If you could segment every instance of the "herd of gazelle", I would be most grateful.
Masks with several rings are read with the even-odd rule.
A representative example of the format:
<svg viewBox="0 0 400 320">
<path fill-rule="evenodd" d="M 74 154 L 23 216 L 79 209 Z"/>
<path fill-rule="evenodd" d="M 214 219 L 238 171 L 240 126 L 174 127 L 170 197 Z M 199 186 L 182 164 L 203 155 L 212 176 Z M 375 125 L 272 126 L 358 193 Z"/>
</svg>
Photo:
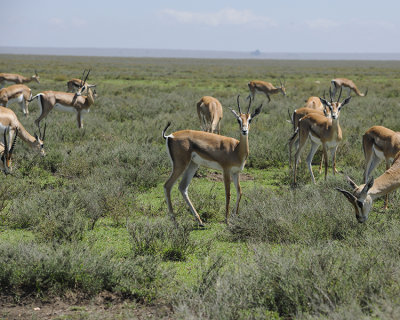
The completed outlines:
<svg viewBox="0 0 400 320">
<path fill-rule="evenodd" d="M 178 188 L 193 215 L 202 227 L 203 222 L 188 196 L 188 187 L 199 166 L 203 166 L 213 169 L 222 171 L 225 189 L 225 222 L 228 224 L 230 196 L 230 187 L 232 179 L 235 186 L 237 195 L 233 213 L 237 215 L 242 194 L 239 178 L 239 174 L 243 169 L 249 153 L 248 135 L 251 121 L 261 112 L 262 104 L 251 114 L 250 107 L 257 93 L 262 93 L 270 100 L 270 94 L 282 93 L 286 97 L 286 90 L 282 81 L 280 87 L 275 87 L 271 83 L 263 81 L 249 81 L 248 86 L 250 92 L 248 98 L 250 102 L 246 113 L 242 113 L 238 95 L 237 100 L 239 113 L 229 108 L 239 123 L 240 133 L 240 140 L 219 135 L 220 131 L 220 123 L 223 114 L 221 103 L 215 98 L 205 95 L 197 104 L 197 109 L 202 131 L 188 130 L 178 131 L 166 136 L 170 121 L 162 132 L 172 164 L 172 173 L 164 185 L 164 189 L 169 213 L 176 224 L 171 198 L 171 189 L 178 179 L 182 177 Z M 323 155 L 320 168 L 321 172 L 323 158 L 325 165 L 325 180 L 327 175 L 328 165 L 328 153 L 331 154 L 333 174 L 337 173 L 336 166 L 336 152 L 338 145 L 342 139 L 342 133 L 339 121 L 339 116 L 342 108 L 350 102 L 352 90 L 359 96 L 367 96 L 368 88 L 363 95 L 353 81 L 342 78 L 332 79 L 329 91 L 329 100 L 324 97 L 310 97 L 302 108 L 295 110 L 291 118 L 294 133 L 289 141 L 289 160 L 291 164 L 291 151 L 294 143 L 296 151 L 293 169 L 293 180 L 296 185 L 296 172 L 301 153 L 307 141 L 311 140 L 311 149 L 306 160 L 313 183 L 315 182 L 311 164 L 318 147 L 322 145 Z M 363 137 L 363 147 L 366 163 L 363 185 L 358 186 L 348 177 L 348 181 L 353 188 L 351 192 L 337 188 L 354 206 L 357 220 L 361 223 L 366 221 L 374 199 L 400 187 L 400 134 L 381 126 L 374 126 L 366 131 Z M 374 180 L 369 178 L 372 172 L 382 160 L 386 161 L 386 172 Z M 343 87 L 348 90 L 347 96 L 341 101 Z M 385 205 L 386 209 L 388 201 L 386 196 Z M 336 100 L 336 94 L 339 89 L 339 94 Z"/>
<path fill-rule="evenodd" d="M 17 136 L 34 150 L 43 156 L 45 155 L 43 140 L 45 139 L 46 125 L 44 126 L 43 135 L 40 125 L 40 121 L 46 117 L 53 108 L 59 110 L 72 112 L 76 113 L 77 117 L 78 128 L 83 128 L 82 118 L 83 114 L 88 112 L 90 107 L 94 102 L 96 95 L 94 88 L 97 85 L 91 85 L 86 82 L 90 72 L 85 70 L 81 79 L 72 79 L 67 84 L 68 90 L 74 92 L 45 91 L 32 97 L 31 89 L 23 84 L 35 80 L 38 84 L 40 78 L 37 73 L 30 78 L 24 77 L 18 74 L 0 73 L 0 83 L 2 87 L 6 82 L 15 84 L 0 89 L 0 132 L 3 131 L 3 143 L 0 142 L 0 153 L 2 157 L 1 167 L 4 173 L 10 173 L 11 160 L 11 156 L 14 150 L 15 143 Z M 24 115 L 28 117 L 29 111 L 29 103 L 37 98 L 40 109 L 40 115 L 35 121 L 39 131 L 39 135 L 35 134 L 32 136 L 23 126 L 13 111 L 6 107 L 15 102 L 19 104 Z M 6 138 L 8 134 L 10 143 L 7 143 Z"/>
<path fill-rule="evenodd" d="M 278 88 L 268 82 L 255 80 L 248 83 L 250 101 L 246 113 L 242 113 L 238 96 L 237 100 L 238 112 L 230 109 L 239 123 L 240 131 L 240 140 L 220 135 L 220 123 L 223 116 L 222 104 L 214 97 L 204 96 L 197 104 L 197 111 L 203 131 L 184 130 L 165 135 L 169 122 L 162 134 L 166 141 L 168 153 L 172 163 L 172 172 L 164 187 L 169 213 L 175 222 L 171 199 L 171 190 L 178 178 L 182 177 L 179 187 L 180 192 L 200 225 L 204 224 L 188 196 L 188 187 L 199 166 L 203 166 L 222 171 L 224 180 L 226 200 L 225 213 L 225 223 L 229 221 L 230 185 L 233 180 L 237 195 L 234 213 L 238 213 L 242 193 L 239 178 L 239 174 L 243 169 L 249 153 L 248 135 L 251 121 L 261 112 L 262 104 L 250 114 L 251 104 L 257 93 L 265 95 L 270 102 L 270 95 L 280 93 L 286 96 L 285 84 L 281 82 Z M 78 128 L 83 128 L 82 117 L 94 102 L 96 96 L 95 85 L 87 84 L 90 69 L 81 79 L 71 79 L 67 84 L 67 92 L 55 91 L 44 91 L 32 97 L 31 89 L 23 84 L 33 81 L 40 83 L 37 72 L 29 78 L 16 74 L 0 73 L 0 128 L 3 133 L 3 143 L 0 142 L 1 166 L 5 173 L 10 173 L 11 159 L 17 136 L 40 154 L 45 155 L 43 144 L 46 128 L 41 135 L 40 122 L 54 109 L 76 113 Z M 340 109 L 351 101 L 350 92 L 354 91 L 359 96 L 367 96 L 368 89 L 362 94 L 353 81 L 343 78 L 331 79 L 330 99 L 315 97 L 310 97 L 302 109 L 295 110 L 291 118 L 294 132 L 289 142 L 289 160 L 291 164 L 291 150 L 294 143 L 296 150 L 293 169 L 293 179 L 296 184 L 296 172 L 301 153 L 307 141 L 311 140 L 311 149 L 306 161 L 313 181 L 315 183 L 311 165 L 313 157 L 319 146 L 322 145 L 326 179 L 328 164 L 328 150 L 331 154 L 333 173 L 337 173 L 335 165 L 336 149 L 342 137 L 339 121 Z M 388 203 L 387 194 L 400 186 L 400 134 L 381 126 L 373 126 L 363 136 L 363 147 L 366 163 L 363 185 L 357 186 L 349 177 L 348 180 L 353 189 L 352 193 L 338 188 L 354 206 L 357 220 L 361 222 L 366 221 L 374 199 L 386 194 L 385 209 Z M 7 108 L 12 102 L 18 102 L 25 116 L 29 115 L 28 104 L 37 98 L 40 109 L 40 115 L 35 121 L 40 134 L 32 136 L 22 125 L 13 111 Z M 374 180 L 368 180 L 372 172 L 383 159 L 386 163 L 386 172 Z M 343 87 L 348 89 L 348 96 L 341 102 L 340 98 Z M 6 82 L 15 84 L 2 88 Z M 339 98 L 334 101 L 339 88 Z"/>
</svg>

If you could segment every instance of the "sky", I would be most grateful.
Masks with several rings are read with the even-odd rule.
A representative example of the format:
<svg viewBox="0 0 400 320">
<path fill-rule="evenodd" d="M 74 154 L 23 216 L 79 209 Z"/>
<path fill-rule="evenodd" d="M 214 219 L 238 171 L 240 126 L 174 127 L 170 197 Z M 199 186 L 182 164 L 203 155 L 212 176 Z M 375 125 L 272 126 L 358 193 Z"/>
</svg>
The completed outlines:
<svg viewBox="0 0 400 320">
<path fill-rule="evenodd" d="M 2 3 L 3 16 L 0 20 L 0 46 L 23 47 L 61 47 L 163 49 L 233 51 L 245 52 L 258 50 L 262 52 L 343 53 L 400 53 L 400 0 L 363 1 L 341 0 L 330 1 L 320 0 L 279 0 L 275 1 L 261 0 L 221 0 L 184 1 L 136 0 L 128 1 L 116 0 L 102 1 L 13 0 Z"/>
</svg>

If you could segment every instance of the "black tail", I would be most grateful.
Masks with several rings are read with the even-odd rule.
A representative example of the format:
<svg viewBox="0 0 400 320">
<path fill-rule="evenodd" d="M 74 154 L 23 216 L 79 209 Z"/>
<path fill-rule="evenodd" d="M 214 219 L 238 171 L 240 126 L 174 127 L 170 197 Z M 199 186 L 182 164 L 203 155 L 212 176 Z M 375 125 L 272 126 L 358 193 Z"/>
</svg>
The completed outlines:
<svg viewBox="0 0 400 320">
<path fill-rule="evenodd" d="M 299 131 L 299 127 L 297 127 L 294 133 L 289 140 L 289 143 L 293 141 L 297 135 Z"/>
<path fill-rule="evenodd" d="M 162 136 L 165 140 L 166 138 L 165 133 L 168 128 L 171 124 L 171 122 L 169 121 L 166 126 L 162 132 Z"/>
</svg>

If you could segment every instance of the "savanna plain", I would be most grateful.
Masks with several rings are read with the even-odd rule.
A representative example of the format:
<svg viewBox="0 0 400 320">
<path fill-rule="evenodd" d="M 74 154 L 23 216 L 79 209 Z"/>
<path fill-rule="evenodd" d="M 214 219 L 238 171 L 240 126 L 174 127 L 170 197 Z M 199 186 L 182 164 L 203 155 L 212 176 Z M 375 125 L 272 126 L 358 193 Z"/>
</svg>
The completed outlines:
<svg viewBox="0 0 400 320">
<path fill-rule="evenodd" d="M 364 158 L 361 145 L 362 134 L 373 125 L 381 125 L 400 132 L 400 62 L 368 61 L 324 61 L 218 60 L 30 56 L 1 55 L 0 71 L 30 76 L 36 68 L 42 82 L 28 84 L 34 95 L 45 90 L 66 90 L 66 82 L 81 75 L 84 69 L 92 69 L 87 82 L 97 84 L 97 99 L 84 119 L 84 129 L 78 129 L 75 115 L 54 110 L 48 115 L 45 145 L 46 157 L 41 157 L 18 139 L 13 158 L 13 173 L 0 179 L 0 318 L 65 319 L 121 319 L 142 318 L 201 319 L 398 319 L 400 312 L 400 198 L 398 193 L 391 193 L 389 208 L 383 211 L 383 200 L 375 201 L 367 222 L 357 223 L 352 206 L 334 187 L 348 189 L 346 175 L 361 184 L 363 178 Z M 287 96 L 273 95 L 269 104 L 262 95 L 257 95 L 253 108 L 264 102 L 261 114 L 252 122 L 249 134 L 250 155 L 241 176 L 243 193 L 239 214 L 230 217 L 229 225 L 224 224 L 225 206 L 224 186 L 219 172 L 201 168 L 189 187 L 189 194 L 206 227 L 199 229 L 175 185 L 172 196 L 179 226 L 175 227 L 169 219 L 162 186 L 171 172 L 171 165 L 161 133 L 168 121 L 172 122 L 167 134 L 184 129 L 201 129 L 195 105 L 203 95 L 210 95 L 220 100 L 224 108 L 221 134 L 239 139 L 239 127 L 228 107 L 236 109 L 236 96 L 241 94 L 243 108 L 247 107 L 248 80 L 267 80 L 276 85 L 285 79 Z M 313 159 L 317 184 L 313 186 L 305 161 L 306 151 L 299 166 L 297 187 L 292 187 L 292 173 L 288 165 L 288 141 L 293 131 L 287 112 L 301 107 L 309 96 L 323 96 L 333 77 L 345 77 L 353 80 L 361 91 L 369 89 L 367 97 L 354 96 L 339 114 L 344 137 L 337 151 L 337 175 L 329 170 L 327 180 L 318 173 L 320 152 Z M 31 103 L 29 117 L 24 117 L 18 105 L 11 106 L 26 129 L 33 135 L 39 110 L 37 101 Z M 382 163 L 374 173 L 375 178 L 385 171 Z M 231 208 L 236 199 L 233 191 Z"/>
</svg>

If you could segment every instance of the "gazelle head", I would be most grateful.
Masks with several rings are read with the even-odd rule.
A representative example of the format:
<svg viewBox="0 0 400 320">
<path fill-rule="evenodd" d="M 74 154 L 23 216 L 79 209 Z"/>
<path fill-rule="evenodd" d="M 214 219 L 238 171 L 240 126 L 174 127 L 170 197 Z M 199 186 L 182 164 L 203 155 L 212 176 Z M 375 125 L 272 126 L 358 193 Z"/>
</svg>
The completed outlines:
<svg viewBox="0 0 400 320">
<path fill-rule="evenodd" d="M 320 97 L 320 100 L 323 105 L 330 110 L 331 118 L 334 120 L 338 119 L 342 107 L 350 102 L 351 97 L 350 95 L 341 102 L 339 101 L 342 93 L 342 87 L 340 90 L 339 96 L 336 102 L 333 101 L 334 97 L 332 94 L 332 91 L 330 87 L 329 91 L 330 95 L 330 102 L 325 99 L 325 97 L 323 98 Z"/>
<path fill-rule="evenodd" d="M 240 126 L 241 134 L 241 135 L 246 136 L 248 135 L 250 124 L 253 118 L 257 116 L 261 112 L 262 104 L 253 112 L 255 113 L 250 114 L 250 109 L 252 101 L 251 97 L 249 97 L 250 101 L 249 102 L 248 108 L 246 113 L 242 113 L 241 111 L 239 97 L 240 99 L 240 95 L 237 96 L 237 101 L 238 109 L 239 113 L 238 113 L 234 110 L 231 108 L 229 108 L 236 118 Z"/>
<path fill-rule="evenodd" d="M 369 189 L 373 186 L 374 180 L 372 177 L 367 184 L 363 184 L 358 186 L 348 177 L 346 178 L 353 189 L 352 193 L 342 189 L 335 188 L 344 195 L 353 206 L 355 210 L 356 219 L 360 223 L 364 223 L 368 219 L 368 215 L 372 208 L 373 199 L 368 194 Z"/>
<path fill-rule="evenodd" d="M 4 131 L 3 142 L 4 149 L 3 153 L 1 157 L 1 161 L 2 169 L 5 174 L 9 174 L 11 171 L 11 160 L 12 154 L 14 150 L 18 134 L 18 129 L 16 129 L 14 139 L 13 141 L 10 150 L 8 147 L 7 135 L 9 134 L 10 128 L 11 127 L 7 127 Z"/>
<path fill-rule="evenodd" d="M 282 83 L 281 79 L 280 81 L 280 86 L 279 88 L 281 92 L 283 95 L 284 96 L 286 96 L 285 81 Z"/>
<path fill-rule="evenodd" d="M 36 82 L 40 84 L 40 77 L 39 77 L 37 72 L 35 69 L 35 74 L 34 76 L 33 74 L 31 78 L 35 80 Z"/>
<path fill-rule="evenodd" d="M 45 156 L 46 154 L 44 148 L 44 143 L 46 130 L 47 124 L 45 124 L 43 132 L 43 136 L 40 127 L 38 127 L 39 129 L 39 137 L 35 132 L 35 140 L 33 144 L 33 148 L 37 150 L 40 154 L 41 156 Z"/>
</svg>

